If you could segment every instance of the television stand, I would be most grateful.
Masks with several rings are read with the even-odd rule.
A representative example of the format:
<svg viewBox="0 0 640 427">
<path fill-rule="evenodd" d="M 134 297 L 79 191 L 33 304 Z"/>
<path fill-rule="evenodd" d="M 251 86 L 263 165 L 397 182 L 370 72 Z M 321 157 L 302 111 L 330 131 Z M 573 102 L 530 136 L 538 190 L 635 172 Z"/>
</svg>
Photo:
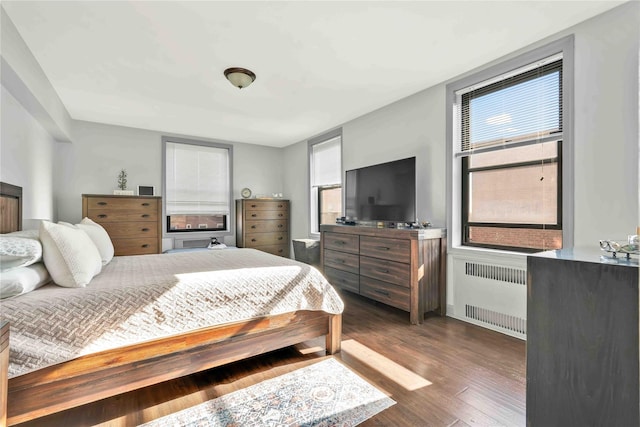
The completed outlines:
<svg viewBox="0 0 640 427">
<path fill-rule="evenodd" d="M 332 285 L 400 309 L 409 312 L 411 324 L 422 324 L 425 313 L 433 311 L 442 316 L 446 315 L 446 230 L 441 228 L 407 229 L 394 229 L 347 225 L 324 225 L 320 226 L 321 236 L 321 265 L 326 277 Z"/>
</svg>

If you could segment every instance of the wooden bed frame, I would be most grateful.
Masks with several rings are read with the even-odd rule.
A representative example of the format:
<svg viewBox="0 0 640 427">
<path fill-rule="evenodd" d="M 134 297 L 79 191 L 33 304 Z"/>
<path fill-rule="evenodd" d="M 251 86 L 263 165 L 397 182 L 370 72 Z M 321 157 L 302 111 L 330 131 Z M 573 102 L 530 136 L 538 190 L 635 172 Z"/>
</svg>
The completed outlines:
<svg viewBox="0 0 640 427">
<path fill-rule="evenodd" d="M 79 357 L 68 361 L 8 379 L 9 324 L 0 325 L 0 427 L 5 413 L 7 425 L 13 425 L 119 394 L 261 354 L 325 335 L 327 354 L 334 354 L 340 351 L 342 316 L 316 311 L 298 311 L 294 313 L 271 316 L 205 328 L 188 333 Z M 10 194 L 5 193 L 6 183 L 0 186 L 0 207 L 6 197 L 17 198 L 21 205 L 21 193 L 17 197 L 14 185 Z"/>
</svg>

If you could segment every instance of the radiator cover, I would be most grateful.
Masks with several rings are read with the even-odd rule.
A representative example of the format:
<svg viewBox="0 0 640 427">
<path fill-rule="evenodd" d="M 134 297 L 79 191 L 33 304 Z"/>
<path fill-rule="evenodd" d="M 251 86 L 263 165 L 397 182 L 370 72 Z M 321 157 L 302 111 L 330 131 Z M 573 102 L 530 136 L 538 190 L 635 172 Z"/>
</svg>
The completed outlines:
<svg viewBox="0 0 640 427">
<path fill-rule="evenodd" d="M 509 335 L 522 339 L 526 339 L 526 299 L 527 295 L 526 280 L 526 256 L 518 257 L 509 256 L 503 257 L 499 255 L 495 257 L 451 254 L 449 259 L 452 263 L 451 276 L 454 292 L 453 317 Z"/>
</svg>

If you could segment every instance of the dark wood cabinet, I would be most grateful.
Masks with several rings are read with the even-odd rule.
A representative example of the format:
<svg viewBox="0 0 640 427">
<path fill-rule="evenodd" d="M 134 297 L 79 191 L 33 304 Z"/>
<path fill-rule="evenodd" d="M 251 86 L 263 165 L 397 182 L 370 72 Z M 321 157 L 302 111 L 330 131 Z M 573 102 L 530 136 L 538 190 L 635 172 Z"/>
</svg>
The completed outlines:
<svg viewBox="0 0 640 427">
<path fill-rule="evenodd" d="M 446 234 L 444 229 L 437 228 L 425 229 L 380 229 L 372 227 L 332 225 L 321 225 L 321 263 L 325 275 L 331 284 L 337 287 L 403 310 L 410 313 L 410 320 L 412 324 L 422 323 L 425 312 L 435 311 L 442 315 L 446 312 L 445 250 L 446 246 Z"/>
<path fill-rule="evenodd" d="M 101 225 L 108 233 L 113 243 L 116 256 L 148 254 L 156 254 L 161 252 L 162 247 L 161 238 L 162 234 L 160 221 L 162 206 L 160 197 L 152 196 L 131 196 L 82 194 L 82 215 Z"/>
<path fill-rule="evenodd" d="M 578 252 L 562 250 L 527 257 L 527 387 L 526 402 L 528 426 L 640 426 L 639 398 L 638 283 L 638 262 L 601 260 L 599 250 Z"/>
<path fill-rule="evenodd" d="M 284 257 L 289 257 L 290 253 L 289 220 L 289 211 L 290 207 L 289 200 L 244 199 L 236 201 L 236 243 L 237 247 L 253 248 Z"/>
</svg>

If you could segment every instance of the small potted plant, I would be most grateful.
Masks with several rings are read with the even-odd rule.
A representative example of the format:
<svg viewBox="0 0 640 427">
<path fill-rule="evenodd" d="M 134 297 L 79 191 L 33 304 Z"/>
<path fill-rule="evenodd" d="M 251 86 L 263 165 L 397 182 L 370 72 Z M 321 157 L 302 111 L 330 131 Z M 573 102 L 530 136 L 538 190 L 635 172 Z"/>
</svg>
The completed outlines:
<svg viewBox="0 0 640 427">
<path fill-rule="evenodd" d="M 114 194 L 119 195 L 133 195 L 133 191 L 131 190 L 127 190 L 127 174 L 126 169 L 121 169 L 120 174 L 119 172 L 117 183 L 119 190 L 114 190 Z"/>
</svg>

